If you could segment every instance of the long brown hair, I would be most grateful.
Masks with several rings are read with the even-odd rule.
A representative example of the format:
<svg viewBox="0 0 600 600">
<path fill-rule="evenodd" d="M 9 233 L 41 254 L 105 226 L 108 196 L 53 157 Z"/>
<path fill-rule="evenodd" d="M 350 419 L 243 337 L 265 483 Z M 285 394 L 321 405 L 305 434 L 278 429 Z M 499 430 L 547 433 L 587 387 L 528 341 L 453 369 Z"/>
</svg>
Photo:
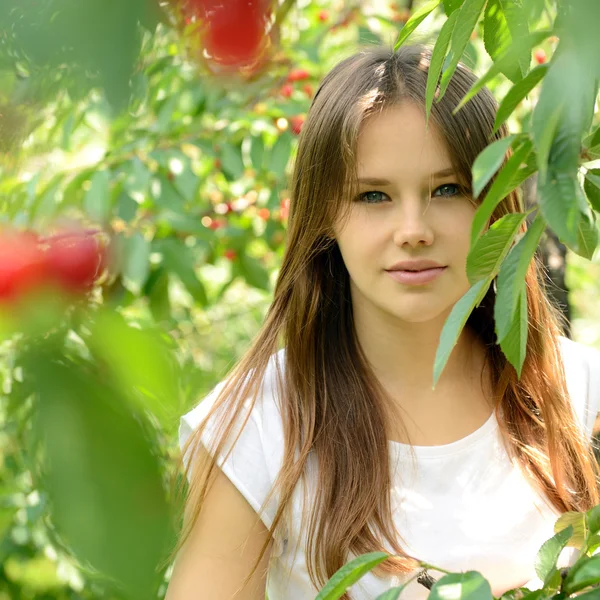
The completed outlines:
<svg viewBox="0 0 600 600">
<path fill-rule="evenodd" d="M 230 373 L 208 418 L 221 411 L 219 442 L 213 451 L 222 452 L 245 408 L 254 406 L 270 358 L 280 347 L 285 346 L 284 369 L 278 375 L 284 434 L 283 465 L 272 491 L 278 498 L 277 512 L 260 557 L 288 518 L 293 491 L 305 478 L 310 454 L 318 463 L 317 484 L 306 515 L 306 552 L 309 577 L 318 588 L 353 555 L 379 550 L 394 554 L 377 569 L 381 573 L 408 573 L 418 565 L 400 546 L 401 533 L 394 526 L 390 504 L 390 472 L 385 393 L 368 366 L 355 335 L 348 274 L 331 230 L 335 219 L 343 215 L 356 191 L 356 149 L 360 126 L 369 115 L 408 100 L 423 108 L 431 49 L 423 45 L 402 46 L 398 51 L 383 47 L 367 47 L 340 62 L 325 76 L 314 98 L 302 131 L 292 177 L 287 246 L 269 312 L 250 348 Z M 495 293 L 492 287 L 467 324 L 484 343 L 491 371 L 500 433 L 510 456 L 558 511 L 585 511 L 598 503 L 598 469 L 589 443 L 577 424 L 568 395 L 560 350 L 561 327 L 556 309 L 550 304 L 545 293 L 538 263 L 532 262 L 526 277 L 529 326 L 526 358 L 520 379 L 495 342 L 493 307 Z M 441 102 L 433 104 L 430 122 L 441 132 L 462 185 L 470 189 L 473 160 L 492 141 L 508 135 L 506 125 L 492 136 L 497 104 L 489 90 L 483 89 L 455 115 L 451 113 L 477 77 L 461 62 Z M 186 476 L 191 477 L 187 506 L 189 516 L 177 548 L 181 548 L 199 513 L 215 466 L 212 459 Z M 514 191 L 501 202 L 491 219 L 522 210 L 521 191 Z M 189 439 L 187 450 L 197 445 L 205 420 Z M 490 188 L 491 182 L 476 201 L 480 201 Z"/>
</svg>

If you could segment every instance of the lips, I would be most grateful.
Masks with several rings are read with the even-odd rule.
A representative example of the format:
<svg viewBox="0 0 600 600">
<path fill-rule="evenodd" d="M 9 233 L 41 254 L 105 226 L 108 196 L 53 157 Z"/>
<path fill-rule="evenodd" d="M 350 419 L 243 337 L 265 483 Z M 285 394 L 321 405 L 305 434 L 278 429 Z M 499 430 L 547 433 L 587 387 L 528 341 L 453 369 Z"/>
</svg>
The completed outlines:
<svg viewBox="0 0 600 600">
<path fill-rule="evenodd" d="M 432 267 L 416 269 L 411 265 L 413 268 L 406 268 L 402 269 L 396 268 L 387 271 L 394 280 L 400 283 L 408 285 L 421 285 L 429 283 L 438 278 L 446 269 L 446 267 L 440 265 Z"/>
</svg>

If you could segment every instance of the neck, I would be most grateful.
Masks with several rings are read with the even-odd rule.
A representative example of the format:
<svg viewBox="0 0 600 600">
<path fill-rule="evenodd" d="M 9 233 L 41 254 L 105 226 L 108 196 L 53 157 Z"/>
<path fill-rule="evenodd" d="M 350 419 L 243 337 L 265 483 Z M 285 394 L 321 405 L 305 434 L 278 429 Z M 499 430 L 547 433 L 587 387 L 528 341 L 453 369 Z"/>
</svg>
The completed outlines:
<svg viewBox="0 0 600 600">
<path fill-rule="evenodd" d="M 479 386 L 481 374 L 485 364 L 485 357 L 483 345 L 469 329 L 465 328 L 451 354 L 434 390 L 432 390 L 433 382 L 433 365 L 443 326 L 450 311 L 441 315 L 433 321 L 414 323 L 403 322 L 387 314 L 366 314 L 356 311 L 354 315 L 357 338 L 371 368 L 380 382 L 393 396 L 402 398 L 402 404 L 413 402 L 422 404 L 426 398 L 436 403 L 455 395 L 447 392 L 455 392 Z"/>
</svg>

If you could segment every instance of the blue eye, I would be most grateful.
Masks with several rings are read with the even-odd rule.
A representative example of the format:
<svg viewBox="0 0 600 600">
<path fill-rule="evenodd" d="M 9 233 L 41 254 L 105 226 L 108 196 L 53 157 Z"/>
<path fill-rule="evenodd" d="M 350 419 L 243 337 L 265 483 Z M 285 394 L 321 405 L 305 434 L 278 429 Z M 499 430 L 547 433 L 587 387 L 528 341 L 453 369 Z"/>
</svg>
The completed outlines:
<svg viewBox="0 0 600 600">
<path fill-rule="evenodd" d="M 369 191 L 363 193 L 359 195 L 358 200 L 368 204 L 371 204 L 380 203 L 376 200 L 370 200 L 366 197 L 373 194 L 377 195 L 375 194 L 386 195 L 381 192 L 377 191 Z"/>
<path fill-rule="evenodd" d="M 461 194 L 461 187 L 457 184 L 450 183 L 448 184 L 444 184 L 440 186 L 433 192 L 432 196 L 443 197 L 453 197 Z M 382 202 L 381 197 L 386 195 L 382 192 L 372 190 L 374 191 L 369 191 L 359 194 L 357 201 L 369 204 L 378 204 Z M 442 193 L 438 196 L 437 192 L 450 187 L 450 193 Z M 377 195 L 380 195 L 380 199 L 377 199 Z M 452 192 L 452 188 L 454 188 L 454 192 Z M 372 198 L 374 194 L 376 198 Z"/>
<path fill-rule="evenodd" d="M 455 193 L 445 194 L 440 194 L 443 196 L 449 197 L 457 195 L 459 195 L 461 191 L 459 186 L 456 184 L 449 183 L 451 184 L 442 184 L 444 185 L 438 187 L 435 191 L 436 192 L 445 188 L 454 188 L 456 189 Z"/>
</svg>

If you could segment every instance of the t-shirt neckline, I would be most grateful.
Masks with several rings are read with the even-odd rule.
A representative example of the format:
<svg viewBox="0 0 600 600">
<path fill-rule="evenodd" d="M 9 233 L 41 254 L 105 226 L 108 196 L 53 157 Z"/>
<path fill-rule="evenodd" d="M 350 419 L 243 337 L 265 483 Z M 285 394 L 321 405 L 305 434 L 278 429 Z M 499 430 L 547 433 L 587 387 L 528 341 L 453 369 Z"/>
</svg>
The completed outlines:
<svg viewBox="0 0 600 600">
<path fill-rule="evenodd" d="M 417 458 L 431 458 L 444 457 L 462 452 L 466 449 L 477 443 L 481 440 L 487 437 L 499 427 L 494 410 L 491 415 L 483 425 L 465 437 L 447 444 L 431 446 L 423 446 L 413 445 L 412 448 Z M 411 445 L 395 441 L 389 440 L 390 449 L 400 454 L 411 454 Z"/>
</svg>

